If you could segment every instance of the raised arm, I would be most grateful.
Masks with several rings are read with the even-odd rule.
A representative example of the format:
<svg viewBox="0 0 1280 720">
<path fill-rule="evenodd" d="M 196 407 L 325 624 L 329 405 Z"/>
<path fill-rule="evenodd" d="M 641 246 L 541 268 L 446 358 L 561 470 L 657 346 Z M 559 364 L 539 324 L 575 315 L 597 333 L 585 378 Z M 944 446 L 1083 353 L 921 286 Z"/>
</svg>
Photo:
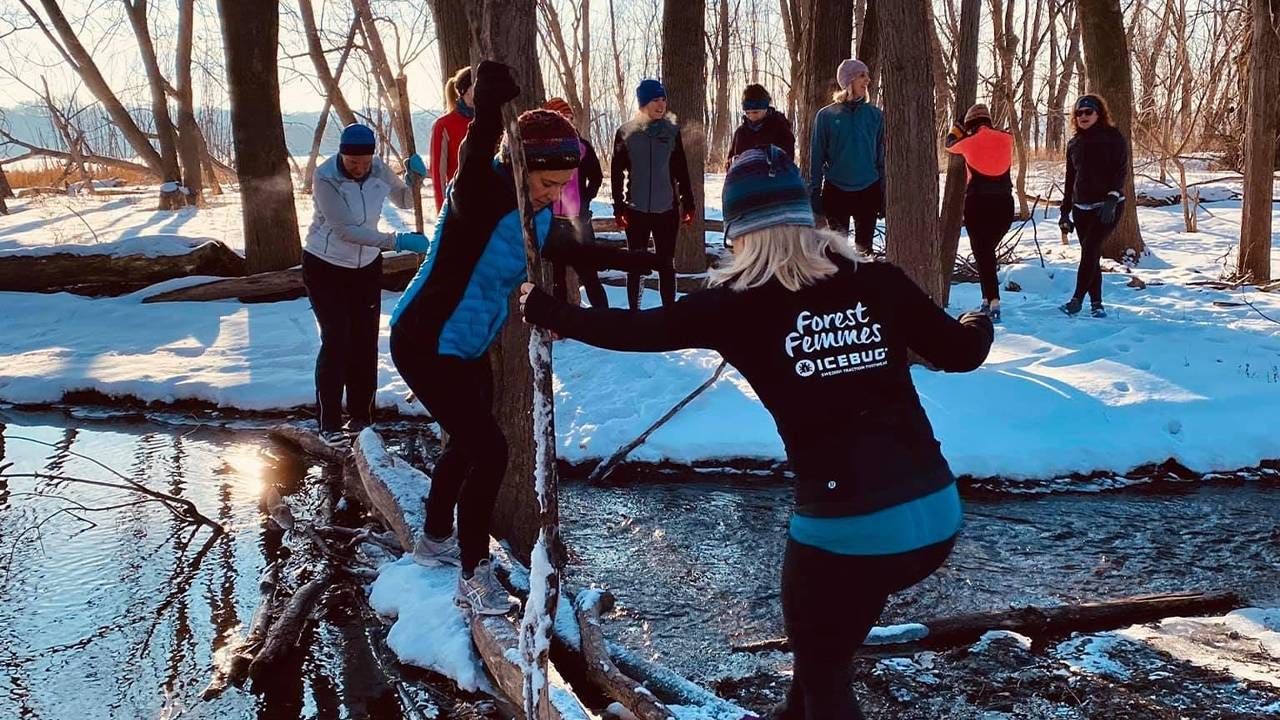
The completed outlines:
<svg viewBox="0 0 1280 720">
<path fill-rule="evenodd" d="M 541 290 L 527 286 L 522 291 L 522 302 L 526 321 L 564 336 L 602 348 L 623 351 L 654 352 L 693 348 L 719 349 L 725 313 L 722 290 L 709 290 L 686 295 L 674 304 L 638 312 L 618 309 L 581 308 L 556 300 Z"/>
<path fill-rule="evenodd" d="M 379 178 L 388 184 L 390 188 L 388 198 L 396 207 L 403 209 L 413 208 L 413 193 L 411 188 L 381 160 L 375 160 L 375 172 Z"/>
<path fill-rule="evenodd" d="M 935 367 L 950 372 L 966 372 L 976 369 L 985 361 L 993 340 L 994 331 L 990 318 L 984 313 L 966 313 L 957 321 L 934 303 L 903 271 L 894 266 L 892 284 L 909 347 Z"/>
</svg>

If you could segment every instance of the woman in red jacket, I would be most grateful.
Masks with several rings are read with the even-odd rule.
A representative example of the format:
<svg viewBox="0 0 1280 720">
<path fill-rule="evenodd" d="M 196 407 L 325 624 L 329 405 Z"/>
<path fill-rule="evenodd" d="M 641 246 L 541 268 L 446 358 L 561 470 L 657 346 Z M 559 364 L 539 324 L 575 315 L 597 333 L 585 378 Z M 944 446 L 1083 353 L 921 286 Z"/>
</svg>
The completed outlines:
<svg viewBox="0 0 1280 720">
<path fill-rule="evenodd" d="M 446 188 L 456 173 L 459 165 L 459 150 L 470 123 L 474 116 L 473 102 L 474 92 L 472 71 L 469 66 L 458 70 L 446 83 L 445 94 L 448 113 L 437 119 L 433 126 L 430 147 L 430 172 L 437 216 L 444 202 Z"/>
<path fill-rule="evenodd" d="M 983 104 L 975 104 L 966 113 L 963 125 L 952 125 L 944 146 L 949 153 L 962 156 L 966 162 L 967 184 L 964 207 L 964 223 L 979 274 L 983 300 L 980 311 L 988 313 L 993 322 L 1000 322 L 1000 302 L 996 249 L 1015 217 L 1010 172 L 1013 144 L 1012 135 L 994 128 L 988 108 Z"/>
</svg>

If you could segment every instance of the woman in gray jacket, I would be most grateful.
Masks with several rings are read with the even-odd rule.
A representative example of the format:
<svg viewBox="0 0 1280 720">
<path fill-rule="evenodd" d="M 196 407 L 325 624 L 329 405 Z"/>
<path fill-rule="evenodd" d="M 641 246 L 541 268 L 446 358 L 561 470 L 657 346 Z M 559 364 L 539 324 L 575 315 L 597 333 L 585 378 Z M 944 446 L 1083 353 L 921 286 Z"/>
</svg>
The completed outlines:
<svg viewBox="0 0 1280 720">
<path fill-rule="evenodd" d="M 304 283 L 320 328 L 321 344 L 315 367 L 317 413 L 321 438 L 332 447 L 344 449 L 350 444 L 342 423 L 342 400 L 345 389 L 350 432 L 371 424 L 377 378 L 377 347 L 380 321 L 382 251 L 391 250 L 425 253 L 429 246 L 425 236 L 416 232 L 382 232 L 377 225 L 385 199 L 402 208 L 412 208 L 411 188 L 374 155 L 376 140 L 373 130 L 359 123 L 342 129 L 339 152 L 316 168 L 313 185 L 314 215 L 305 240 L 302 267 Z M 416 153 L 406 161 L 408 180 L 426 175 L 423 160 Z"/>
</svg>

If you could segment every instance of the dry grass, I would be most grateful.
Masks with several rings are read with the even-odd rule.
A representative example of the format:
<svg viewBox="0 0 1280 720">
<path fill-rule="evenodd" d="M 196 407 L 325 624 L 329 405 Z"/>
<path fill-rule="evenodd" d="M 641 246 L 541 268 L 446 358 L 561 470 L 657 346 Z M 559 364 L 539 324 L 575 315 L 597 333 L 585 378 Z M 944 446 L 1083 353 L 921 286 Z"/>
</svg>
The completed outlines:
<svg viewBox="0 0 1280 720">
<path fill-rule="evenodd" d="M 66 183 L 79 181 L 79 173 L 64 176 L 61 165 L 50 165 L 39 169 L 5 169 L 5 175 L 10 185 L 15 189 L 30 187 L 61 187 Z M 156 182 L 153 176 L 125 169 L 96 167 L 93 172 L 93 178 L 99 179 L 117 178 L 127 185 L 141 185 L 152 184 Z"/>
</svg>

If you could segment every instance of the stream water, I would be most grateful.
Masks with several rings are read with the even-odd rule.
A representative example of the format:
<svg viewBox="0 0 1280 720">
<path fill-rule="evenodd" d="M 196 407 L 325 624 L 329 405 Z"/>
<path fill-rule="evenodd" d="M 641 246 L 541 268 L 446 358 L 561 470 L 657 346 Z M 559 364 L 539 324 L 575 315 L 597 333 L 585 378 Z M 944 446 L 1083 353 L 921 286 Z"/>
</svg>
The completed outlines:
<svg viewBox="0 0 1280 720">
<path fill-rule="evenodd" d="M 349 589 L 331 593 L 303 644 L 307 649 L 298 669 L 250 692 L 233 688 L 211 701 L 200 701 L 220 648 L 247 625 L 259 599 L 258 575 L 287 545 L 259 506 L 264 487 L 273 486 L 297 508 L 320 502 L 326 483 L 319 469 L 272 449 L 259 426 L 216 427 L 135 419 L 0 410 L 0 464 L 8 474 L 37 472 L 59 477 L 110 480 L 108 472 L 75 454 L 94 458 L 163 492 L 189 499 L 230 532 L 220 537 L 181 524 L 161 507 L 117 490 L 54 479 L 0 481 L 0 718 L 389 718 L 412 717 L 424 698 L 412 695 L 413 683 L 399 683 L 380 642 L 380 629 Z M 1280 483 L 1262 476 L 1257 481 L 1161 483 L 1112 492 L 1024 495 L 968 491 L 965 531 L 948 566 L 913 591 L 895 599 L 883 621 L 909 620 L 1021 604 L 1188 590 L 1237 590 L 1253 603 L 1280 604 Z M 735 674 L 754 659 L 730 652 L 730 644 L 779 634 L 777 577 L 791 488 L 782 480 L 708 476 L 704 482 L 595 488 L 569 481 L 562 486 L 563 531 L 572 554 L 568 582 L 604 585 L 617 596 L 619 613 L 608 622 L 607 634 L 698 679 Z"/>
</svg>

